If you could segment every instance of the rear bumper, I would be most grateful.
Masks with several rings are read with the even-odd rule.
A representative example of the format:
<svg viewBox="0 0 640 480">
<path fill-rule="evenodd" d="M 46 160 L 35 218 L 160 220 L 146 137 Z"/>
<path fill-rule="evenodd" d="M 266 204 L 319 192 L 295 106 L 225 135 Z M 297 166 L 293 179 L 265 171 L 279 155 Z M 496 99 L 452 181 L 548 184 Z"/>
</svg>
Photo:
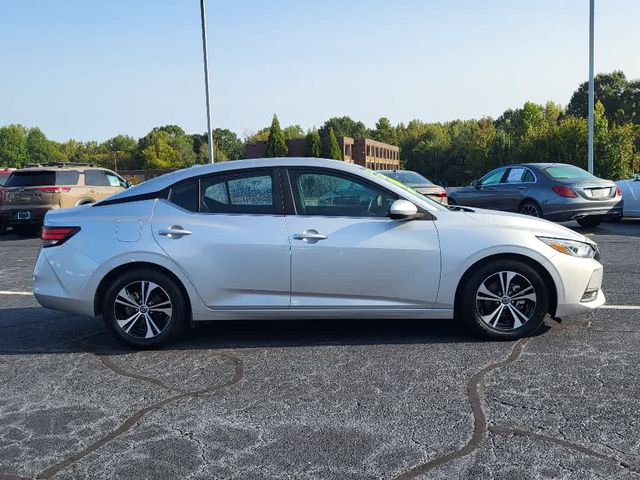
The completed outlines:
<svg viewBox="0 0 640 480">
<path fill-rule="evenodd" d="M 42 226 L 43 224 L 45 215 L 51 209 L 31 209 L 26 207 L 23 209 L 19 209 L 15 208 L 10 210 L 0 210 L 0 222 L 6 226 L 19 226 L 23 225 L 28 226 Z M 22 214 L 29 212 L 28 218 L 19 218 L 26 216 Z"/>
<path fill-rule="evenodd" d="M 544 218 L 551 221 L 560 222 L 575 220 L 590 216 L 599 216 L 613 218 L 622 216 L 622 206 L 608 207 L 601 207 L 603 206 L 587 208 L 583 206 L 576 206 L 570 209 L 553 211 L 544 213 Z"/>
</svg>

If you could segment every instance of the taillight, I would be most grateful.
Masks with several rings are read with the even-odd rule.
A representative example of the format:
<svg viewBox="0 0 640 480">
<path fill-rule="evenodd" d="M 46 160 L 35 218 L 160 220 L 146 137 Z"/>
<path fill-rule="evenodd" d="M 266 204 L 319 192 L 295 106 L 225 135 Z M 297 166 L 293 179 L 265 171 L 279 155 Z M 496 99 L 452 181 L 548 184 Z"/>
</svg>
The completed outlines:
<svg viewBox="0 0 640 480">
<path fill-rule="evenodd" d="M 68 240 L 80 230 L 80 227 L 59 227 L 43 226 L 41 231 L 42 247 L 50 247 L 60 245 Z"/>
<path fill-rule="evenodd" d="M 431 195 L 440 198 L 445 198 L 447 197 L 447 193 L 444 191 L 440 192 L 435 192 L 429 195 Z"/>
<path fill-rule="evenodd" d="M 36 190 L 48 193 L 66 193 L 70 191 L 71 187 L 38 187 Z"/>
<path fill-rule="evenodd" d="M 559 195 L 563 197 L 569 197 L 573 198 L 577 197 L 577 196 L 576 192 L 569 187 L 559 185 L 552 187 L 553 191 Z"/>
<path fill-rule="evenodd" d="M 618 186 L 616 186 L 616 191 L 615 196 L 617 197 L 622 196 L 622 191 L 620 187 Z"/>
</svg>

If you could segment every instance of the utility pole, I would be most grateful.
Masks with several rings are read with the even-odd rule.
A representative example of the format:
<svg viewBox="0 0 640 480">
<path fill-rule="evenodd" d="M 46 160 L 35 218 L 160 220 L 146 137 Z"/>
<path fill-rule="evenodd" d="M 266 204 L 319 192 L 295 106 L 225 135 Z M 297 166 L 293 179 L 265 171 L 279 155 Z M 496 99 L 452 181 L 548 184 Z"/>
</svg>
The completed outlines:
<svg viewBox="0 0 640 480">
<path fill-rule="evenodd" d="M 209 158 L 211 163 L 214 163 L 214 154 L 211 121 L 211 109 L 209 85 L 208 51 L 207 46 L 206 14 L 205 11 L 205 0 L 200 0 L 201 21 L 203 52 L 204 75 L 205 79 L 205 91 L 206 101 L 207 123 L 208 147 Z"/>
<path fill-rule="evenodd" d="M 594 170 L 594 4 L 595 0 L 590 0 L 589 34 L 589 81 L 588 104 L 588 171 L 593 174 Z"/>
</svg>

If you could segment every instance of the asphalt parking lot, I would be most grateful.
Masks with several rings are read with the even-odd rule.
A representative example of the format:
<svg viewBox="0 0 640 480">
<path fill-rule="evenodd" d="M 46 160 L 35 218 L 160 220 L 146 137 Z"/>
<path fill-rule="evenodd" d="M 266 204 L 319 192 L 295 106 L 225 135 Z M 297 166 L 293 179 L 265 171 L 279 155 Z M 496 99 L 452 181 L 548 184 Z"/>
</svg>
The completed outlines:
<svg viewBox="0 0 640 480">
<path fill-rule="evenodd" d="M 601 247 L 608 308 L 562 321 L 547 320 L 545 328 L 534 337 L 516 342 L 489 342 L 472 338 L 450 321 L 381 321 L 235 322 L 212 324 L 192 329 L 178 344 L 159 351 L 137 352 L 122 349 L 107 335 L 100 321 L 41 309 L 29 293 L 31 272 L 40 240 L 7 235 L 0 239 L 0 479 L 36 478 L 155 479 L 267 478 L 338 479 L 393 478 L 567 478 L 640 478 L 640 222 L 623 222 L 580 231 L 592 235 Z"/>
</svg>

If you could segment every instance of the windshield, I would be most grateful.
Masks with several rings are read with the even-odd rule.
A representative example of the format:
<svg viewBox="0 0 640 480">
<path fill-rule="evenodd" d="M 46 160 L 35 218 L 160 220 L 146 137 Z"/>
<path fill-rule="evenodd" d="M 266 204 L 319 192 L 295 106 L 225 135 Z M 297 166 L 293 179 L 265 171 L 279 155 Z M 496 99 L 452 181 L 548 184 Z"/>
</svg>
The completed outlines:
<svg viewBox="0 0 640 480">
<path fill-rule="evenodd" d="M 75 170 L 49 171 L 42 171 L 17 171 L 13 173 L 6 183 L 5 187 L 25 187 L 42 186 L 65 185 L 76 185 L 78 182 L 79 172 Z"/>
<path fill-rule="evenodd" d="M 427 202 L 439 210 L 447 210 L 444 206 L 437 202 L 426 196 L 421 194 L 412 188 L 390 177 L 383 173 L 367 169 L 365 169 L 376 177 L 392 184 Z"/>
<path fill-rule="evenodd" d="M 578 167 L 571 165 L 559 165 L 555 166 L 547 167 L 544 171 L 552 178 L 557 180 L 574 179 L 593 179 L 598 178 L 588 172 Z"/>
</svg>

